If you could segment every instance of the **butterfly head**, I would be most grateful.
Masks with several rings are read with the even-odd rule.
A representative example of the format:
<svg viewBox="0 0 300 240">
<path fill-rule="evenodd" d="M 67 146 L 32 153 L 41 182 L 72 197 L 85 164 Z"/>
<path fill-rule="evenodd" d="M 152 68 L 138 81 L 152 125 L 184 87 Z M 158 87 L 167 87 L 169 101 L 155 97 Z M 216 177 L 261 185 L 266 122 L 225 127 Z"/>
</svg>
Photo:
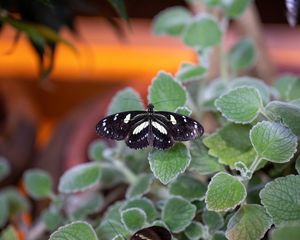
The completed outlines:
<svg viewBox="0 0 300 240">
<path fill-rule="evenodd" d="M 149 112 L 153 112 L 154 106 L 154 105 L 150 103 L 150 105 L 149 103 L 147 107 L 148 111 Z"/>
</svg>

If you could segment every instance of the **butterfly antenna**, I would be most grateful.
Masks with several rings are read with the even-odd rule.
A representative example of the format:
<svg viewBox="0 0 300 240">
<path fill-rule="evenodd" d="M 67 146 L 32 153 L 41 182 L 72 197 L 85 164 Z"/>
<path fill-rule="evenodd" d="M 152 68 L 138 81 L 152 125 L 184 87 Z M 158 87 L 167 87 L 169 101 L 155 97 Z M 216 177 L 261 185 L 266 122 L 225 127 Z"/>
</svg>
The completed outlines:
<svg viewBox="0 0 300 240">
<path fill-rule="evenodd" d="M 108 222 L 113 230 L 116 234 L 117 235 L 121 235 L 124 240 L 126 240 L 125 236 L 121 233 L 117 231 L 109 219 Z"/>
</svg>

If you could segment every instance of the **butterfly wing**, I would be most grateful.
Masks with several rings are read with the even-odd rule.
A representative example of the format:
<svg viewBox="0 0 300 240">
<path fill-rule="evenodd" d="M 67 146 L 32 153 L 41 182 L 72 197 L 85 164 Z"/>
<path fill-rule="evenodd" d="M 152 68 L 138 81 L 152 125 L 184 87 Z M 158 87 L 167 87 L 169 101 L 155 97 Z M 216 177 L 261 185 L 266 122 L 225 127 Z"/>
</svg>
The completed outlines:
<svg viewBox="0 0 300 240">
<path fill-rule="evenodd" d="M 147 147 L 149 144 L 149 121 L 148 117 L 143 118 L 145 119 L 139 121 L 132 125 L 128 133 L 128 135 L 126 139 L 126 143 L 128 147 L 136 149 L 141 149 Z"/>
<path fill-rule="evenodd" d="M 157 118 L 156 118 L 154 114 L 152 121 L 151 122 L 151 131 L 153 138 L 153 147 L 157 148 L 158 149 L 167 149 L 174 145 L 174 143 L 175 143 L 171 134 L 170 133 L 170 129 L 166 126 L 165 122 L 161 121 Z"/>
<path fill-rule="evenodd" d="M 96 126 L 96 130 L 97 134 L 101 135 L 101 136 L 115 140 L 122 140 L 126 138 L 130 130 L 133 125 L 141 120 L 143 116 L 146 112 L 144 111 L 129 111 L 125 112 L 122 112 L 110 115 L 110 116 L 104 118 L 98 122 Z"/>
<path fill-rule="evenodd" d="M 132 240 L 153 240 L 171 240 L 172 237 L 171 234 L 166 228 L 158 226 L 153 226 L 151 227 L 145 228 L 138 231 L 129 239 Z"/>
<path fill-rule="evenodd" d="M 169 130 L 172 137 L 175 141 L 187 141 L 192 140 L 200 136 L 204 133 L 204 129 L 202 125 L 195 120 L 189 117 L 175 113 L 170 112 L 158 111 L 154 113 L 155 118 L 159 119 Z"/>
</svg>

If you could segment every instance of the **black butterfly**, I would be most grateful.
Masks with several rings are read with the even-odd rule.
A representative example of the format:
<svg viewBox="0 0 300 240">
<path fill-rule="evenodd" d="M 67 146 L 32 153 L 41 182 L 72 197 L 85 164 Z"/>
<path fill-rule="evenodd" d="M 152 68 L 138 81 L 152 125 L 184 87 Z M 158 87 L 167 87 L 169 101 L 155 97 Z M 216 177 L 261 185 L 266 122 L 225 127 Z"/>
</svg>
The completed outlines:
<svg viewBox="0 0 300 240">
<path fill-rule="evenodd" d="M 146 228 L 145 228 L 138 231 L 129 239 L 131 240 L 171 240 L 172 237 L 171 234 L 166 228 L 158 226 L 154 226 Z"/>
<path fill-rule="evenodd" d="M 171 112 L 159 111 L 153 111 L 154 105 L 149 104 L 146 111 L 129 111 L 117 113 L 100 120 L 96 126 L 96 132 L 100 135 L 115 140 L 125 140 L 126 144 L 131 148 L 138 149 L 144 148 L 148 146 L 160 149 L 167 149 L 174 145 L 175 141 L 187 141 L 192 140 L 203 134 L 204 130 L 201 124 L 194 120 L 186 116 Z"/>
</svg>

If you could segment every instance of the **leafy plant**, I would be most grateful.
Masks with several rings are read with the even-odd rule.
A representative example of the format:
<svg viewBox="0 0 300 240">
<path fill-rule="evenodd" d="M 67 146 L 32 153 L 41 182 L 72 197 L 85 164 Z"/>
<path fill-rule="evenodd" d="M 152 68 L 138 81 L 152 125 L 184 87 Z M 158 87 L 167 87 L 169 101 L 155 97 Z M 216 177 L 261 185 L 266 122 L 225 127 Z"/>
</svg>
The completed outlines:
<svg viewBox="0 0 300 240">
<path fill-rule="evenodd" d="M 256 240 L 268 235 L 270 239 L 294 239 L 299 236 L 300 222 L 299 190 L 300 178 L 300 160 L 298 151 L 300 110 L 300 78 L 292 76 L 280 76 L 272 87 L 267 85 L 261 80 L 246 76 L 237 78 L 238 71 L 252 67 L 255 62 L 255 48 L 251 39 L 242 38 L 227 52 L 222 48 L 220 76 L 213 81 L 208 81 L 206 74 L 209 69 L 208 60 L 214 47 L 222 43 L 227 30 L 225 24 L 232 18 L 238 18 L 251 1 L 205 0 L 208 7 L 217 8 L 223 12 L 222 19 L 218 20 L 207 14 L 192 15 L 189 10 L 179 7 L 167 9 L 159 14 L 154 21 L 154 33 L 181 37 L 184 43 L 193 48 L 201 60 L 200 64 L 183 64 L 174 76 L 162 71 L 154 78 L 149 89 L 148 100 L 154 104 L 157 110 L 178 111 L 200 119 L 205 113 L 210 112 L 220 127 L 215 131 L 188 143 L 179 143 L 169 150 L 163 151 L 146 149 L 137 151 L 128 149 L 123 142 L 117 142 L 114 147 L 109 147 L 102 139 L 92 143 L 88 152 L 92 162 L 79 165 L 65 172 L 60 179 L 57 195 L 53 190 L 50 176 L 39 170 L 29 170 L 24 174 L 25 186 L 29 195 L 35 199 L 50 198 L 51 202 L 45 212 L 42 219 L 45 229 L 52 232 L 50 239 L 88 239 L 100 239 L 105 240 L 129 238 L 134 232 L 144 227 L 156 225 L 165 227 L 171 231 L 174 239 L 183 240 L 209 239 Z M 0 219 L 2 226 L 8 221 L 28 209 L 28 202 L 14 189 L 2 190 L 0 197 L 1 212 Z M 109 107 L 108 113 L 142 108 L 139 94 L 129 87 L 116 94 Z M 110 189 L 120 183 L 128 184 L 126 194 L 121 194 L 122 200 L 109 202 L 101 190 Z M 1 174 L 6 174 L 9 169 L 3 159 L 1 163 Z M 12 228 L 8 226 L 2 235 L 3 239 L 8 234 L 12 235 Z M 40 235 L 32 239 L 42 239 Z M 35 230 L 33 226 L 28 232 Z"/>
</svg>

